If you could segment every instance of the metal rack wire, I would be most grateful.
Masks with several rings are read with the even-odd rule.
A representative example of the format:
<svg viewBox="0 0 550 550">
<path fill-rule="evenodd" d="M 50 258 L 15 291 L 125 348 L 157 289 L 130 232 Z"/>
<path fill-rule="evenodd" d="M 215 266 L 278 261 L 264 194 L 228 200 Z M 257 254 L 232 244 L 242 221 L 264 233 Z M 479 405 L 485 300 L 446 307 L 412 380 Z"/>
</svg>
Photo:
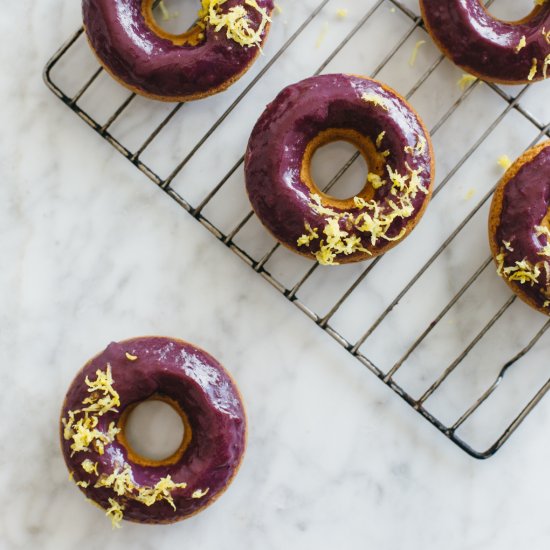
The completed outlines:
<svg viewBox="0 0 550 550">
<path fill-rule="evenodd" d="M 521 334 L 521 343 L 503 360 L 496 353 L 497 368 L 489 369 L 482 386 L 476 382 L 480 370 L 464 365 L 494 332 L 507 333 L 501 322 L 516 302 L 494 275 L 488 250 L 482 261 L 472 269 L 472 273 L 451 292 L 444 303 L 439 302 L 431 321 L 421 325 L 408 345 L 401 350 L 397 345 L 397 359 L 385 368 L 369 354 L 376 346 L 368 347 L 374 335 L 399 317 L 399 309 L 415 292 L 419 283 L 464 235 L 465 228 L 481 215 L 490 201 L 498 175 L 484 191 L 482 196 L 457 223 L 453 230 L 433 245 L 423 263 L 413 269 L 411 276 L 403 277 L 397 294 L 378 300 L 383 304 L 353 339 L 337 328 L 338 315 L 353 319 L 355 330 L 361 319 L 345 312 L 359 290 L 364 291 L 367 301 L 371 296 L 365 281 L 373 279 L 389 255 L 378 258 L 346 272 L 344 288 L 340 291 L 341 282 L 333 271 L 314 264 L 299 264 L 296 277 L 290 284 L 283 275 L 288 258 L 279 258 L 286 252 L 272 241 L 258 255 L 256 245 L 242 244 L 239 238 L 254 217 L 252 210 L 232 220 L 228 229 L 222 229 L 207 211 L 232 178 L 242 183 L 239 173 L 244 159 L 241 155 L 232 159 L 230 169 L 195 202 L 184 198 L 184 182 L 179 181 L 182 172 L 220 127 L 242 103 L 254 96 L 253 89 L 306 31 L 317 25 L 332 7 L 332 0 L 312 0 L 312 9 L 279 46 L 223 106 L 221 113 L 211 126 L 162 177 L 143 155 L 177 117 L 185 117 L 185 104 L 172 105 L 154 128 L 145 135 L 138 146 L 133 148 L 114 135 L 113 126 L 130 115 L 130 107 L 137 99 L 135 94 L 128 94 L 101 123 L 80 105 L 84 98 L 98 93 L 95 84 L 104 71 L 97 65 L 74 92 L 66 92 L 55 81 L 54 72 L 84 40 L 83 29 L 78 30 L 48 62 L 44 74 L 46 84 L 64 103 L 159 187 L 343 347 L 449 439 L 473 457 L 483 459 L 496 453 L 550 389 L 550 378 L 535 386 L 534 376 L 528 376 L 532 383 L 528 396 L 516 412 L 508 402 L 503 408 L 512 418 L 484 450 L 476 450 L 474 443 L 458 432 L 486 409 L 499 426 L 504 414 L 492 412 L 488 404 L 514 366 L 526 371 L 525 356 L 533 363 L 533 350 L 545 343 L 543 337 L 550 326 L 541 316 L 524 308 L 519 315 L 527 317 L 532 334 Z M 529 87 L 509 91 L 498 86 L 477 81 L 457 96 L 430 128 L 434 138 L 480 86 L 502 101 L 503 108 L 451 167 L 435 189 L 433 203 L 452 186 L 448 184 L 473 158 L 508 116 L 517 114 L 535 134 L 521 146 L 527 148 L 549 134 L 550 125 L 541 121 L 523 103 Z M 435 336 L 451 313 L 473 292 L 482 287 L 485 273 L 490 273 L 491 288 L 498 287 L 497 295 L 504 300 L 464 342 L 464 347 L 454 355 L 453 349 L 447 349 L 435 376 L 420 373 L 420 368 L 410 368 L 411 361 Z M 313 73 L 323 73 L 372 18 L 396 13 L 407 23 L 392 47 L 384 54 L 370 74 L 374 78 L 383 73 L 417 32 L 424 32 L 421 18 L 398 0 L 365 0 L 365 12 L 331 48 Z M 460 401 L 454 417 L 444 420 L 428 404 L 448 385 L 459 369 L 467 371 L 466 384 L 475 379 L 466 393 L 478 392 L 474 398 Z M 301 295 L 315 277 L 329 288 L 337 289 L 337 294 L 323 312 L 318 311 Z M 412 99 L 447 61 L 438 53 L 404 95 Z M 325 191 L 332 189 L 351 171 L 360 155 L 355 152 L 328 181 Z M 417 394 L 397 379 L 406 366 L 410 372 L 409 385 L 418 389 Z M 264 242 L 266 237 L 259 228 L 252 238 Z M 423 355 L 431 353 L 429 344 Z"/>
</svg>

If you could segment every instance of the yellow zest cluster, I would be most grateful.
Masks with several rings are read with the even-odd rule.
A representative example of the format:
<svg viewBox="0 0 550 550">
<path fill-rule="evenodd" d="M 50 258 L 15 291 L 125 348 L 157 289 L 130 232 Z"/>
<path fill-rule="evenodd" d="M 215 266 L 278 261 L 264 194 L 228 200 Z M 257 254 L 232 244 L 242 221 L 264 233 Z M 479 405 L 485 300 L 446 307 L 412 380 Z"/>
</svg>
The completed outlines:
<svg viewBox="0 0 550 550">
<path fill-rule="evenodd" d="M 187 488 L 187 483 L 176 483 L 171 479 L 170 474 L 158 481 L 154 487 L 140 487 L 138 490 L 138 495 L 133 498 L 143 503 L 147 506 L 150 506 L 159 501 L 166 500 L 175 511 L 176 509 L 171 493 L 172 490 L 180 488 Z"/>
<path fill-rule="evenodd" d="M 466 88 L 467 88 L 477 80 L 477 77 L 467 73 L 464 73 L 460 79 L 458 80 L 457 84 L 463 92 Z"/>
<path fill-rule="evenodd" d="M 113 387 L 113 380 L 111 370 L 111 366 L 108 364 L 105 372 L 100 370 L 96 371 L 97 378 L 91 382 L 87 376 L 85 382 L 88 387 L 88 392 L 92 394 L 90 397 L 83 400 L 83 404 L 88 406 L 81 410 L 84 412 L 95 412 L 100 416 L 109 411 L 118 412 L 116 407 L 120 406 L 120 400 L 119 395 Z M 102 393 L 102 397 L 97 396 Z"/>
<path fill-rule="evenodd" d="M 108 363 L 105 371 L 96 370 L 96 380 L 91 380 L 86 376 L 85 382 L 91 395 L 83 400 L 84 409 L 73 411 L 68 411 L 68 419 L 63 418 L 64 430 L 64 439 L 73 441 L 71 445 L 72 453 L 89 451 L 92 445 L 99 454 L 103 454 L 105 445 L 112 443 L 120 430 L 111 422 L 106 433 L 97 429 L 100 416 L 110 411 L 117 411 L 116 407 L 120 406 L 120 398 L 113 386 L 114 382 L 112 376 L 111 367 Z M 116 468 L 114 472 L 108 475 L 98 475 L 98 463 L 86 458 L 81 464 L 82 469 L 89 474 L 94 474 L 97 478 L 94 488 L 109 488 L 120 497 L 130 498 L 149 506 L 164 499 L 176 510 L 171 492 L 175 489 L 188 487 L 186 483 L 175 483 L 169 475 L 160 479 L 154 486 L 136 486 L 132 473 L 131 467 L 127 465 L 123 468 Z M 114 498 L 109 498 L 110 507 L 105 513 L 111 520 L 114 528 L 118 526 L 123 517 L 124 506 Z M 198 490 L 193 493 L 192 498 L 201 498 L 209 492 L 208 488 L 204 490 Z M 86 488 L 90 485 L 90 481 L 76 481 L 77 486 Z M 127 356 L 128 360 L 134 360 Z"/>
<path fill-rule="evenodd" d="M 391 104 L 389 100 L 375 93 L 363 93 L 361 97 L 362 100 L 368 103 L 372 103 L 373 105 L 378 106 L 382 108 L 386 111 L 388 111 Z"/>
<path fill-rule="evenodd" d="M 176 483 L 172 480 L 170 475 L 162 478 L 153 486 L 137 486 L 134 482 L 130 466 L 127 464 L 123 470 L 117 469 L 112 474 L 103 476 L 98 479 L 94 487 L 97 488 L 105 487 L 113 490 L 118 496 L 129 498 L 142 503 L 147 506 L 151 506 L 157 502 L 164 500 L 168 502 L 175 511 L 176 507 L 171 492 L 175 489 L 183 489 L 187 487 L 187 483 Z M 119 508 L 114 508 L 119 512 L 114 519 L 118 522 L 124 517 L 122 511 L 124 507 L 114 499 L 110 497 L 109 502 L 113 505 L 118 504 Z M 193 493 L 192 498 L 201 498 L 209 492 L 208 488 L 204 491 L 200 490 Z M 113 519 L 111 509 L 106 512 Z"/>
<path fill-rule="evenodd" d="M 63 418 L 62 422 L 64 426 L 63 437 L 68 441 L 72 439 L 71 450 L 73 451 L 71 456 L 78 452 L 88 452 L 92 445 L 100 455 L 104 453 L 104 447 L 112 442 L 120 430 L 111 422 L 106 433 L 97 429 L 99 417 L 110 411 L 117 411 L 116 407 L 120 405 L 119 395 L 113 387 L 113 382 L 110 365 L 107 365 L 106 371 L 96 370 L 96 380 L 91 381 L 86 377 L 85 382 L 91 395 L 83 400 L 82 404 L 87 406 L 81 409 L 67 412 L 68 418 Z"/>
<path fill-rule="evenodd" d="M 351 232 L 356 232 L 368 235 L 372 246 L 376 245 L 380 240 L 397 241 L 402 239 L 407 230 L 406 226 L 396 237 L 389 237 L 388 232 L 394 221 L 398 218 L 406 219 L 412 216 L 414 212 L 413 200 L 419 191 L 427 193 L 427 189 L 423 187 L 419 177 L 421 169 L 413 170 L 407 165 L 409 173 L 404 176 L 387 165 L 388 175 L 392 185 L 390 191 L 383 204 L 379 204 L 376 200 L 366 201 L 359 197 L 354 197 L 354 205 L 361 211 L 357 216 L 348 212 L 337 212 L 330 208 L 323 206 L 320 196 L 316 194 L 312 195 L 311 208 L 318 214 L 326 217 L 326 223 L 319 237 L 319 229 L 313 229 L 306 223 L 307 233 L 301 236 L 297 242 L 298 246 L 305 246 L 320 238 L 319 249 L 315 254 L 317 261 L 322 265 L 338 265 L 337 258 L 342 255 L 347 256 L 357 252 L 372 254 L 369 250 L 363 246 L 362 238 Z M 382 182 L 381 178 L 377 176 L 376 184 Z"/>
<path fill-rule="evenodd" d="M 423 154 L 425 152 L 427 144 L 426 140 L 423 136 L 419 135 L 417 137 L 417 142 L 415 147 L 410 146 L 406 146 L 404 149 L 405 153 L 410 154 L 414 156 L 418 156 Z"/>
<path fill-rule="evenodd" d="M 512 281 L 518 282 L 521 284 L 529 284 L 532 286 L 539 283 L 539 278 L 541 274 L 541 264 L 544 268 L 547 275 L 550 274 L 550 264 L 546 261 L 539 262 L 535 264 L 531 263 L 525 257 L 522 261 L 517 261 L 512 265 L 506 265 L 506 257 L 508 251 L 513 251 L 510 242 L 504 241 L 499 254 L 496 256 L 497 268 L 497 273 L 502 277 Z"/>
<path fill-rule="evenodd" d="M 115 499 L 109 498 L 108 501 L 111 507 L 107 509 L 106 514 L 111 520 L 113 529 L 120 528 L 120 522 L 122 521 L 123 517 L 124 506 L 117 502 Z"/>
<path fill-rule="evenodd" d="M 199 25 L 205 27 L 207 23 L 214 28 L 215 32 L 218 32 L 225 28 L 227 38 L 232 40 L 243 47 L 261 46 L 261 41 L 267 24 L 272 21 L 265 9 L 260 7 L 255 0 L 244 0 L 244 5 L 234 6 L 224 13 L 221 8 L 228 0 L 201 0 L 201 7 L 198 17 L 200 21 Z M 255 30 L 250 23 L 249 13 L 245 5 L 250 7 L 255 10 L 261 15 L 262 19 L 259 25 Z"/>
<path fill-rule="evenodd" d="M 97 477 L 98 473 L 97 469 L 98 465 L 98 462 L 94 463 L 89 459 L 85 459 L 81 464 L 82 467 L 85 472 L 89 474 L 94 473 Z"/>
</svg>

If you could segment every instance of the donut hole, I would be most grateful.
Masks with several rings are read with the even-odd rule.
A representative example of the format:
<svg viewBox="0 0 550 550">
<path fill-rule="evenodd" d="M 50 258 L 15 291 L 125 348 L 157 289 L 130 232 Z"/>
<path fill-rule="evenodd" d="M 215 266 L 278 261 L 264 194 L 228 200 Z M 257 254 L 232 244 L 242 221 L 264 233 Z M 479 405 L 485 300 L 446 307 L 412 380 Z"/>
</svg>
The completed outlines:
<svg viewBox="0 0 550 550">
<path fill-rule="evenodd" d="M 194 34 L 195 25 L 197 21 L 197 17 L 200 6 L 200 1 L 196 0 L 164 0 L 161 2 L 157 0 L 150 0 L 145 13 L 149 24 L 156 33 L 165 38 L 176 38 Z"/>
<path fill-rule="evenodd" d="M 364 188 L 367 180 L 368 170 L 367 162 L 356 146 L 346 141 L 338 140 L 321 146 L 314 152 L 311 162 L 311 177 L 316 187 L 331 197 L 343 200 L 358 196 Z M 350 161 L 355 156 L 357 157 L 351 165 L 347 166 Z M 348 168 L 341 174 L 342 167 Z"/>
<path fill-rule="evenodd" d="M 129 413 L 124 423 L 124 434 L 125 442 L 131 453 L 147 461 L 156 462 L 162 462 L 177 454 L 184 442 L 186 434 L 186 428 L 180 412 L 176 410 L 174 406 L 160 399 L 152 399 L 136 405 Z"/>
<path fill-rule="evenodd" d="M 516 0 L 501 0 L 497 2 L 486 0 L 484 3 L 488 12 L 494 17 L 503 21 L 513 22 L 520 21 L 528 16 L 533 8 L 533 2 L 519 2 Z"/>
</svg>

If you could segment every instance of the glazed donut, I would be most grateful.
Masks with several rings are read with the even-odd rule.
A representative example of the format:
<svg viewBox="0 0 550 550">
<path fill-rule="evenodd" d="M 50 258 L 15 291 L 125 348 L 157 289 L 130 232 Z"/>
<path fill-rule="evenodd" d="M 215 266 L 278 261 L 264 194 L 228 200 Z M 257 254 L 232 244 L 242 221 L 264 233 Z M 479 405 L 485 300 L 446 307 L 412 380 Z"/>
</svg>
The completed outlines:
<svg viewBox="0 0 550 550">
<path fill-rule="evenodd" d="M 285 246 L 324 265 L 354 262 L 372 258 L 385 252 L 407 236 L 420 219 L 430 199 L 434 174 L 433 153 L 430 137 L 422 122 L 406 101 L 391 89 L 373 80 L 353 75 L 333 74 L 313 77 L 285 88 L 266 109 L 256 124 L 249 141 L 245 159 L 246 188 L 254 211 L 270 233 Z M 356 197 L 340 200 L 323 193 L 312 180 L 310 165 L 314 152 L 323 145 L 338 140 L 346 141 L 356 146 L 365 158 L 369 172 L 364 188 Z"/>
<path fill-rule="evenodd" d="M 61 443 L 63 455 L 72 478 L 88 498 L 105 510 L 115 526 L 123 519 L 141 523 L 172 523 L 194 515 L 212 503 L 225 491 L 240 466 L 246 443 L 246 419 L 239 392 L 229 375 L 217 361 L 205 352 L 183 341 L 160 337 L 144 337 L 111 344 L 101 353 L 86 364 L 73 381 L 66 395 L 61 414 Z M 129 414 L 136 405 L 151 399 L 161 400 L 172 406 L 182 419 L 185 429 L 184 439 L 176 452 L 165 460 L 153 461 L 136 454 L 125 437 L 125 425 Z"/>
<path fill-rule="evenodd" d="M 550 316 L 550 140 L 526 152 L 510 167 L 498 185 L 491 206 L 489 220 L 489 238 L 491 249 L 499 274 L 519 297 L 534 308 Z"/>
<path fill-rule="evenodd" d="M 541 80 L 547 77 L 550 60 L 550 2 L 539 0 L 530 15 L 519 21 L 513 22 L 501 21 L 490 15 L 481 0 L 420 0 L 422 15 L 428 31 L 443 53 L 464 70 L 484 80 L 505 84 L 520 84 Z"/>
<path fill-rule="evenodd" d="M 153 15 L 153 0 L 82 0 L 84 26 L 89 43 L 103 66 L 114 78 L 134 92 L 153 99 L 169 101 L 188 101 L 203 98 L 225 90 L 246 72 L 258 55 L 269 30 L 271 13 L 274 7 L 273 0 L 201 0 L 201 7 L 196 24 L 185 33 L 178 35 L 168 33 L 158 26 Z"/>
</svg>

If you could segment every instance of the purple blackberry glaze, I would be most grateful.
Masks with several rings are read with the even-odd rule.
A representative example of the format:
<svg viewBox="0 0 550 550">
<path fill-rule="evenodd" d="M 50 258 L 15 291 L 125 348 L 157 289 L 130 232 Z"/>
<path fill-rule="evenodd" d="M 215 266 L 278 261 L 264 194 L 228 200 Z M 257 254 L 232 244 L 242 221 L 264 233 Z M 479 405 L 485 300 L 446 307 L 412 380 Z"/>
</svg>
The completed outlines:
<svg viewBox="0 0 550 550">
<path fill-rule="evenodd" d="M 249 141 L 245 159 L 246 187 L 252 206 L 265 227 L 283 244 L 299 252 L 305 252 L 297 247 L 297 240 L 304 232 L 304 223 L 320 228 L 326 225 L 326 217 L 319 214 L 311 207 L 312 193 L 302 178 L 301 170 L 307 146 L 321 132 L 333 129 L 353 130 L 375 142 L 384 130 L 383 149 L 389 150 L 387 164 L 402 174 L 408 173 L 408 167 L 414 170 L 421 169 L 420 180 L 425 189 L 431 188 L 433 173 L 430 139 L 421 121 L 405 100 L 388 88 L 373 80 L 352 75 L 332 74 L 313 77 L 286 87 L 266 109 L 256 124 Z M 422 214 L 424 204 L 430 196 L 420 191 L 413 200 L 414 212 L 410 218 L 396 218 L 388 232 L 388 237 L 396 237 L 403 228 Z M 362 94 L 374 94 L 381 97 L 390 106 L 387 110 L 362 99 Z M 420 137 L 426 141 L 425 151 L 418 155 L 407 153 L 405 147 L 415 148 Z M 385 185 L 375 191 L 374 200 L 381 204 L 389 194 L 389 186 Z M 350 229 L 351 234 L 358 236 L 365 246 L 369 246 L 370 234 Z M 383 249 L 389 242 L 380 240 L 372 250 Z M 362 211 L 358 207 L 345 210 L 356 216 Z M 344 210 L 334 208 L 338 213 Z"/>
<path fill-rule="evenodd" d="M 536 229 L 547 215 L 550 205 L 550 140 L 533 159 L 523 165 L 516 175 L 508 181 L 504 189 L 501 212 L 498 226 L 494 236 L 496 249 L 500 249 L 505 241 L 509 242 L 514 251 L 506 251 L 506 266 L 514 265 L 516 261 L 528 260 L 533 266 L 545 259 L 540 254 L 548 239 L 543 235 L 537 236 Z M 512 283 L 533 299 L 540 309 L 548 299 L 543 292 L 546 288 L 546 273 L 543 268 L 540 283 L 532 286 L 528 284 Z"/>
<path fill-rule="evenodd" d="M 532 80 L 542 80 L 544 61 L 550 53 L 550 44 L 542 31 L 550 32 L 550 2 L 536 7 L 529 16 L 519 22 L 506 22 L 496 19 L 488 13 L 480 0 L 420 0 L 424 20 L 430 33 L 443 52 L 451 58 L 454 63 L 482 79 L 504 83 L 512 84 L 529 82 L 528 77 L 533 65 L 533 59 L 537 59 L 538 68 L 537 73 Z M 523 36 L 526 46 L 517 51 Z"/>
<path fill-rule="evenodd" d="M 259 52 L 258 46 L 243 47 L 226 36 L 224 28 L 217 33 L 209 24 L 205 30 L 205 39 L 197 45 L 176 45 L 170 40 L 160 36 L 147 24 L 143 11 L 145 4 L 144 0 L 82 0 L 84 26 L 90 43 L 102 63 L 112 75 L 138 93 L 157 98 L 179 100 L 198 98 L 225 89 L 245 72 Z M 247 6 L 252 28 L 259 26 L 262 18 L 258 11 Z M 270 13 L 274 7 L 273 0 L 257 0 L 258 5 Z M 223 11 L 244 4 L 243 0 L 228 0 L 223 6 Z"/>
<path fill-rule="evenodd" d="M 112 367 L 113 387 L 119 394 L 121 404 L 117 412 L 110 411 L 99 418 L 98 430 L 106 432 L 111 421 L 117 425 L 126 409 L 155 396 L 168 397 L 177 403 L 186 414 L 192 431 L 191 441 L 177 463 L 170 465 L 143 465 L 132 462 L 128 455 L 128 448 L 118 439 L 106 446 L 103 456 L 93 450 L 75 453 L 71 458 L 71 441 L 64 440 L 61 428 L 61 444 L 65 461 L 75 480 L 89 482 L 89 487 L 82 489 L 86 496 L 104 508 L 109 508 L 109 497 L 124 503 L 124 519 L 146 523 L 165 523 L 177 521 L 192 515 L 212 502 L 223 492 L 238 470 L 246 446 L 246 417 L 238 390 L 229 375 L 215 359 L 205 352 L 183 341 L 161 337 L 143 337 L 111 344 L 100 354 L 87 363 L 75 378 L 68 391 L 62 409 L 61 418 L 67 417 L 68 411 L 80 409 L 85 398 L 90 396 L 84 378 L 95 379 L 97 370 L 105 371 L 108 364 Z M 110 487 L 93 488 L 98 476 L 84 472 L 80 464 L 86 459 L 98 463 L 98 475 L 108 475 L 129 465 L 136 486 L 154 486 L 160 479 L 170 475 L 174 483 L 186 482 L 188 487 L 175 489 L 171 492 L 175 505 L 175 511 L 165 499 L 148 506 L 130 498 L 117 496 Z M 192 498 L 193 491 L 209 489 L 203 498 Z M 138 357 L 136 361 L 128 361 L 126 352 Z"/>
</svg>

